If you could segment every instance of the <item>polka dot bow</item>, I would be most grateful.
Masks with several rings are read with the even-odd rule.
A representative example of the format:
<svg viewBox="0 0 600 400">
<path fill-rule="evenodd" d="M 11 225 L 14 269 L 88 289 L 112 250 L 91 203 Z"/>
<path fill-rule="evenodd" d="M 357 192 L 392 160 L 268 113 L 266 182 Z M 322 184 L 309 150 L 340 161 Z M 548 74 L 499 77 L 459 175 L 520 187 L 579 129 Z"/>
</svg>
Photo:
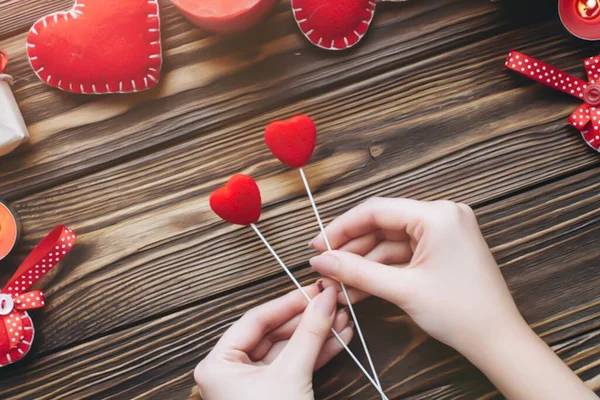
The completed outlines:
<svg viewBox="0 0 600 400">
<path fill-rule="evenodd" d="M 536 59 L 516 51 L 511 51 L 506 60 L 505 66 L 533 80 L 583 100 L 583 104 L 569 117 L 568 121 L 571 125 L 580 130 L 584 139 L 593 149 L 600 151 L 600 56 L 592 57 L 585 60 L 585 68 L 588 78 L 588 82 L 573 76 Z"/>
<path fill-rule="evenodd" d="M 39 291 L 28 291 L 31 286 L 64 258 L 72 248 L 76 240 L 76 234 L 63 226 L 59 226 L 52 231 L 30 254 L 23 262 L 4 288 L 0 292 L 0 367 L 19 361 L 28 353 L 32 346 L 34 335 L 34 324 L 26 311 L 40 308 L 45 305 L 43 293 Z"/>
</svg>

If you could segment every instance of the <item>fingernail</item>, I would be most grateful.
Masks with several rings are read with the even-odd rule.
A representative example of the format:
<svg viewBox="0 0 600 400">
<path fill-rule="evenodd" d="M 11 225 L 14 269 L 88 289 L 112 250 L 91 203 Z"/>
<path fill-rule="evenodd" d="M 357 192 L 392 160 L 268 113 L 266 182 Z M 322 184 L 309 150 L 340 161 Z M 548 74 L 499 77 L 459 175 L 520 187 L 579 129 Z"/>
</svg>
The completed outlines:
<svg viewBox="0 0 600 400">
<path fill-rule="evenodd" d="M 324 290 L 323 280 L 322 279 L 318 279 L 316 283 L 319 289 L 319 292 L 323 292 Z"/>
<path fill-rule="evenodd" d="M 321 255 L 314 257 L 309 261 L 312 267 L 317 271 L 325 275 L 336 275 L 339 269 L 339 263 L 337 259 L 331 256 L 327 255 Z"/>
<path fill-rule="evenodd" d="M 338 311 L 341 313 L 347 313 L 348 311 L 347 307 L 343 307 Z"/>
<path fill-rule="evenodd" d="M 323 292 L 317 296 L 314 301 L 316 310 L 325 316 L 331 316 L 334 312 L 336 308 L 336 299 L 335 292 L 332 288 L 328 288 Z"/>
</svg>

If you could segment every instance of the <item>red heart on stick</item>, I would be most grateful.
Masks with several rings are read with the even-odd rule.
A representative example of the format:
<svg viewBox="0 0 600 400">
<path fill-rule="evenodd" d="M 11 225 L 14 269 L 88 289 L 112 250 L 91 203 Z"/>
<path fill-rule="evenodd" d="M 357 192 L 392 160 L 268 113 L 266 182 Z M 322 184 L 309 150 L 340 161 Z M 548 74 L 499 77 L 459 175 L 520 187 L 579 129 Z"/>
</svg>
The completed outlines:
<svg viewBox="0 0 600 400">
<path fill-rule="evenodd" d="M 375 0 L 292 0 L 291 4 L 295 20 L 305 37 L 316 46 L 329 50 L 343 50 L 353 46 L 361 40 L 368 30 L 374 16 L 376 4 Z"/>
<path fill-rule="evenodd" d="M 307 164 L 315 148 L 317 131 L 314 123 L 312 119 L 305 115 L 299 115 L 283 121 L 275 121 L 268 125 L 265 131 L 265 142 L 273 154 L 283 163 L 293 168 L 299 168 Z"/>
<path fill-rule="evenodd" d="M 72 9 L 66 12 L 59 12 L 43 17 L 32 26 L 27 37 L 27 52 L 31 66 L 39 78 L 50 85 L 69 92 L 87 94 L 130 93 L 148 89 L 156 85 L 159 80 L 162 62 L 159 10 L 157 0 L 76 0 Z"/>
<path fill-rule="evenodd" d="M 258 186 L 253 178 L 249 176 L 241 174 L 235 174 L 228 182 L 225 186 L 216 190 L 210 197 L 210 207 L 219 217 L 228 222 L 240 225 L 249 225 L 258 222 L 261 212 L 262 204 L 260 191 Z"/>
</svg>

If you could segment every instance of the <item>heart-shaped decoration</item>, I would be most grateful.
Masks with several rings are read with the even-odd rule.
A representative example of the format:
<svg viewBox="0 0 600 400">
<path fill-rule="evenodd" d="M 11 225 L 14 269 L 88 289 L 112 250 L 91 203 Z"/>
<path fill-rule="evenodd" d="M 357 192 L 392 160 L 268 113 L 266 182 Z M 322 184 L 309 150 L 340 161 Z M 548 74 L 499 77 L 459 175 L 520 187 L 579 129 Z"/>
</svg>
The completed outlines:
<svg viewBox="0 0 600 400">
<path fill-rule="evenodd" d="M 31 28 L 27 37 L 27 52 L 31 66 L 41 80 L 52 86 L 68 92 L 87 94 L 129 93 L 149 89 L 155 86 L 159 80 L 162 64 L 162 54 L 160 36 L 159 6 L 157 0 L 77 0 L 71 10 L 47 15 L 36 22 Z"/>
<path fill-rule="evenodd" d="M 299 28 L 308 40 L 318 47 L 329 50 L 344 50 L 357 44 L 367 32 L 375 14 L 376 0 L 292 0 L 291 4 L 294 16 Z"/>
<path fill-rule="evenodd" d="M 265 142 L 273 154 L 282 162 L 292 168 L 300 168 L 307 164 L 315 148 L 317 131 L 314 123 L 312 119 L 305 115 L 299 115 L 283 121 L 275 121 L 268 125 L 265 131 Z"/>
<path fill-rule="evenodd" d="M 249 225 L 258 222 L 261 214 L 261 210 L 262 206 L 260 190 L 254 179 L 249 176 L 241 174 L 235 174 L 228 182 L 225 186 L 216 190 L 210 197 L 210 207 L 219 217 L 228 222 L 240 225 Z"/>
</svg>

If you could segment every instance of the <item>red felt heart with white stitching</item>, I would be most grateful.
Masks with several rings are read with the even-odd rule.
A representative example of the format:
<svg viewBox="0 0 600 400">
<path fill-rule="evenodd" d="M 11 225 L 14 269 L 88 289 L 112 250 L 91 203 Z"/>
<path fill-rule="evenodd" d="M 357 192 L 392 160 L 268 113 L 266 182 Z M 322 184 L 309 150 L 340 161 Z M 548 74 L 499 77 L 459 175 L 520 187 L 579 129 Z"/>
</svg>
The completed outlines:
<svg viewBox="0 0 600 400">
<path fill-rule="evenodd" d="M 159 9 L 157 0 L 76 0 L 72 9 L 66 12 L 59 12 L 45 16 L 33 25 L 27 37 L 27 53 L 32 67 L 39 78 L 50 85 L 69 92 L 87 94 L 130 93 L 148 89 L 156 85 L 160 76 L 162 61 Z"/>
<path fill-rule="evenodd" d="M 319 47 L 330 50 L 344 50 L 357 44 L 367 32 L 374 16 L 376 4 L 374 0 L 291 0 L 294 17 L 300 29 L 310 42 Z"/>
<path fill-rule="evenodd" d="M 314 123 L 311 118 L 305 115 L 298 115 L 287 120 L 281 121 L 275 121 L 268 125 L 265 131 L 265 142 L 273 154 L 282 162 L 292 168 L 299 168 L 304 166 L 309 160 L 315 148 L 317 131 Z"/>
<path fill-rule="evenodd" d="M 260 191 L 258 186 L 252 177 L 241 174 L 237 174 L 232 177 L 224 187 L 218 189 L 211 195 L 209 200 L 211 208 L 216 214 L 224 220 L 231 223 L 241 225 L 249 225 L 258 222 L 261 212 L 262 204 Z"/>
</svg>

